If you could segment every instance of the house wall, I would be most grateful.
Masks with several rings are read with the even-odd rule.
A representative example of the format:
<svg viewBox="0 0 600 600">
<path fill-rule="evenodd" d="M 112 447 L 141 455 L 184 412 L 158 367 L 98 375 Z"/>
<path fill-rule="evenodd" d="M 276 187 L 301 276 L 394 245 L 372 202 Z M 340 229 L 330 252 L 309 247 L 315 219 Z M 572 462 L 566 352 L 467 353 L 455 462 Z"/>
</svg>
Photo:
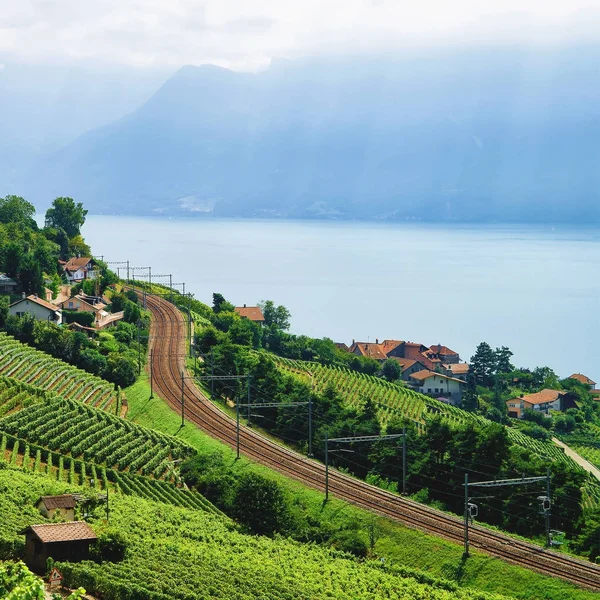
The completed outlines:
<svg viewBox="0 0 600 600">
<path fill-rule="evenodd" d="M 74 509 L 57 508 L 48 510 L 45 506 L 43 502 L 39 502 L 38 508 L 41 514 L 51 520 L 53 520 L 59 514 L 64 521 L 75 521 L 75 513 Z"/>
<path fill-rule="evenodd" d="M 448 379 L 439 375 L 434 375 L 424 380 L 419 387 L 419 392 L 430 395 L 441 395 L 449 397 L 453 404 L 460 404 L 462 397 L 462 386 L 459 382 Z"/>
<path fill-rule="evenodd" d="M 61 304 L 61 307 L 66 310 L 86 312 L 99 313 L 98 309 L 86 302 L 76 298 L 71 298 Z"/>
<path fill-rule="evenodd" d="M 62 324 L 62 314 L 57 321 L 54 318 L 54 313 L 48 309 L 40 305 L 26 299 L 10 307 L 9 308 L 9 314 L 15 316 L 20 316 L 25 313 L 33 315 L 35 320 L 40 320 L 50 321 L 58 324 Z"/>
<path fill-rule="evenodd" d="M 405 370 L 402 371 L 402 379 L 406 381 L 410 381 L 410 375 L 411 375 L 424 369 L 425 368 L 423 364 L 416 362 L 418 363 L 416 363 Z"/>
</svg>

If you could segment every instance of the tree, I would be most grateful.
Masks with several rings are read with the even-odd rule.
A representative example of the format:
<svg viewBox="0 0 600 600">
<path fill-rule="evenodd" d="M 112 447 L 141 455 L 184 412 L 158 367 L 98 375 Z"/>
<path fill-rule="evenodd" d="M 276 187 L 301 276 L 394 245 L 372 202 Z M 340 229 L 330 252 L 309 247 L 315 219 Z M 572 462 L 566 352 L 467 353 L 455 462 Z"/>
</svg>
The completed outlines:
<svg viewBox="0 0 600 600">
<path fill-rule="evenodd" d="M 21 197 L 14 195 L 8 195 L 4 198 L 0 198 L 0 223 L 16 223 L 24 225 L 29 229 L 38 230 L 35 220 L 35 207 L 30 203 Z"/>
<path fill-rule="evenodd" d="M 284 331 L 290 329 L 290 321 L 291 315 L 288 309 L 282 305 L 276 306 L 273 301 L 267 300 L 259 303 L 265 319 L 265 324 L 278 330 Z"/>
<path fill-rule="evenodd" d="M 131 358 L 115 353 L 110 353 L 107 360 L 107 365 L 105 373 L 105 378 L 122 388 L 130 386 L 135 382 L 137 375 L 137 364 Z"/>
<path fill-rule="evenodd" d="M 494 353 L 489 344 L 485 342 L 481 342 L 477 347 L 475 354 L 471 358 L 470 370 L 474 375 L 476 384 L 488 387 L 492 385 L 493 381 L 492 377 L 495 371 L 496 365 L 496 358 Z"/>
<path fill-rule="evenodd" d="M 495 373 L 498 374 L 509 373 L 514 370 L 514 366 L 511 364 L 510 359 L 513 355 L 512 351 L 506 346 L 502 346 L 501 348 L 496 348 L 494 352 L 495 362 Z"/>
<path fill-rule="evenodd" d="M 388 381 L 392 382 L 397 380 L 401 378 L 402 372 L 399 362 L 389 357 L 383 364 L 382 369 L 382 374 Z"/>
<path fill-rule="evenodd" d="M 45 218 L 46 226 L 64 230 L 68 237 L 72 239 L 79 235 L 81 227 L 84 225 L 86 216 L 88 211 L 84 209 L 82 203 L 75 203 L 72 198 L 64 197 L 58 197 L 53 201 L 52 206 L 46 212 Z"/>
<path fill-rule="evenodd" d="M 27 253 L 22 258 L 20 263 L 18 276 L 24 291 L 30 294 L 42 294 L 43 282 L 43 277 L 40 265 L 33 254 Z"/>
<path fill-rule="evenodd" d="M 462 397 L 461 405 L 463 409 L 472 412 L 474 412 L 479 406 L 478 396 L 476 386 L 476 381 L 474 373 L 470 369 L 466 378 L 466 388 L 465 392 Z"/>
<path fill-rule="evenodd" d="M 277 532 L 281 532 L 285 530 L 290 521 L 289 509 L 282 490 L 278 483 L 255 473 L 248 472 L 242 475 L 239 480 L 233 504 L 234 517 L 251 531 L 256 534 L 263 535 L 272 535 Z"/>
<path fill-rule="evenodd" d="M 234 305 L 227 301 L 222 294 L 218 293 L 213 293 L 213 311 L 216 315 L 222 312 L 232 312 L 234 309 Z"/>
</svg>

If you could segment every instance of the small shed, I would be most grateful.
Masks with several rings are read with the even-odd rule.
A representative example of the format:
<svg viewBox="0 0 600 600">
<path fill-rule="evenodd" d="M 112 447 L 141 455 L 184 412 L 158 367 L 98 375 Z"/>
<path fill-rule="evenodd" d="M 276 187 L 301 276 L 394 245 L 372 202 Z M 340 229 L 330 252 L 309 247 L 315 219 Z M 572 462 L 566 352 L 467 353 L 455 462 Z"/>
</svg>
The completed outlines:
<svg viewBox="0 0 600 600">
<path fill-rule="evenodd" d="M 78 562 L 89 558 L 89 545 L 97 540 L 97 536 L 87 523 L 78 521 L 74 522 L 32 525 L 20 532 L 25 538 L 25 564 L 35 572 L 40 574 L 45 572 L 47 560 L 50 556 L 55 560 Z"/>
<path fill-rule="evenodd" d="M 43 516 L 53 520 L 57 514 L 58 514 L 67 521 L 73 521 L 75 517 L 75 513 L 74 511 L 76 504 L 75 497 L 71 494 L 62 494 L 64 495 L 50 496 L 44 496 L 39 499 L 37 503 L 37 507 Z"/>
</svg>

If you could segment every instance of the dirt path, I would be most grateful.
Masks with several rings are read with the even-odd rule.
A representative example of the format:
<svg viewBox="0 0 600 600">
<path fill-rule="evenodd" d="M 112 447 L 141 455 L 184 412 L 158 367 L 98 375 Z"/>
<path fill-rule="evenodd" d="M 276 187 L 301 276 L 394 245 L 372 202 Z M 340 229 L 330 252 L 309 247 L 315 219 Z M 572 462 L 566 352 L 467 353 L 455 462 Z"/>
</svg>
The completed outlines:
<svg viewBox="0 0 600 600">
<path fill-rule="evenodd" d="M 589 472 L 600 481 L 600 470 L 573 450 L 568 446 L 556 438 L 552 438 L 553 443 L 562 448 L 567 456 L 571 457 L 574 461 L 587 471 Z"/>
</svg>

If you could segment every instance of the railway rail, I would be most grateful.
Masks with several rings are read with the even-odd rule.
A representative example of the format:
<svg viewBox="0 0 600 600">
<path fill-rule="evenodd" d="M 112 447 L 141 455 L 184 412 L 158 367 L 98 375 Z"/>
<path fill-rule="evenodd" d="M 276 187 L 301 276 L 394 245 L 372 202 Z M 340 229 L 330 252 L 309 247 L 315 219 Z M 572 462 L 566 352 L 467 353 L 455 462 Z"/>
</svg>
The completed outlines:
<svg viewBox="0 0 600 600">
<path fill-rule="evenodd" d="M 370 485 L 332 469 L 329 470 L 329 489 L 331 494 L 352 504 L 416 529 L 459 543 L 463 541 L 463 520 Z M 474 525 L 470 529 L 470 546 L 507 562 L 534 570 L 542 574 L 562 579 L 583 588 L 600 592 L 600 566 Z M 151 332 L 154 387 L 173 409 L 180 411 L 182 388 L 181 372 L 185 370 L 185 324 L 183 316 L 173 304 L 157 296 L 147 295 L 147 305 L 152 314 Z M 240 451 L 247 457 L 313 488 L 324 490 L 325 468 L 322 463 L 307 458 L 266 438 L 254 430 L 240 428 Z M 183 384 L 185 418 L 213 437 L 234 448 L 236 444 L 236 422 L 214 405 L 190 379 L 184 379 Z"/>
</svg>

